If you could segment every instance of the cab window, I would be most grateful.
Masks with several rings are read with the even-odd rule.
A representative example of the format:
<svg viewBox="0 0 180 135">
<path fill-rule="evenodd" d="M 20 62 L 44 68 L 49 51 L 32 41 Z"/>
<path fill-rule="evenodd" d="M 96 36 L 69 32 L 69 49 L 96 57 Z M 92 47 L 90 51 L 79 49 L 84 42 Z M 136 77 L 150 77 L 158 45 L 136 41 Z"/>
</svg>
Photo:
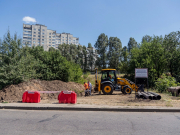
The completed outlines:
<svg viewBox="0 0 180 135">
<path fill-rule="evenodd" d="M 111 79 L 115 79 L 115 76 L 114 71 L 110 71 L 109 74 L 109 76 Z"/>
<path fill-rule="evenodd" d="M 107 73 L 108 72 L 104 71 L 103 70 L 101 78 L 104 79 L 108 78 L 107 77 Z"/>
</svg>

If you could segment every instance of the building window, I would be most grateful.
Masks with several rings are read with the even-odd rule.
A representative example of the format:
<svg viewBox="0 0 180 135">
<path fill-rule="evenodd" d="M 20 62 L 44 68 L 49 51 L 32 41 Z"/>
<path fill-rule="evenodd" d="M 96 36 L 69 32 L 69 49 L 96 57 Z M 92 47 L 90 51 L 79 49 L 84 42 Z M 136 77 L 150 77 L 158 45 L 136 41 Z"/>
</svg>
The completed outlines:
<svg viewBox="0 0 180 135">
<path fill-rule="evenodd" d="M 52 37 L 55 38 L 55 36 Z"/>
<path fill-rule="evenodd" d="M 40 34 L 40 32 L 37 33 Z"/>
<path fill-rule="evenodd" d="M 55 42 L 52 42 L 52 44 L 55 44 Z"/>
<path fill-rule="evenodd" d="M 32 43 L 37 43 L 35 41 Z"/>
<path fill-rule="evenodd" d="M 40 37 L 39 35 L 38 37 Z"/>
<path fill-rule="evenodd" d="M 51 38 L 51 36 L 48 37 Z"/>
<path fill-rule="evenodd" d="M 36 32 L 33 33 L 36 34 Z"/>
<path fill-rule="evenodd" d="M 40 44 L 40 42 L 37 43 Z"/>
<path fill-rule="evenodd" d="M 48 34 L 51 35 L 51 33 Z"/>
<path fill-rule="evenodd" d="M 29 33 L 31 33 L 31 31 L 25 31 L 24 29 L 24 32 Z"/>
<path fill-rule="evenodd" d="M 70 39 L 69 41 L 71 41 Z"/>
<path fill-rule="evenodd" d="M 45 31 L 44 28 L 43 31 Z"/>
<path fill-rule="evenodd" d="M 51 39 L 48 40 L 51 41 Z"/>
<path fill-rule="evenodd" d="M 41 40 L 39 39 L 38 39 L 39 41 Z"/>
<path fill-rule="evenodd" d="M 41 40 L 44 41 L 44 39 Z"/>
<path fill-rule="evenodd" d="M 36 37 L 36 35 L 33 35 L 33 37 Z"/>
<path fill-rule="evenodd" d="M 44 44 L 44 42 L 41 43 Z"/>
<path fill-rule="evenodd" d="M 37 30 L 40 31 L 40 29 Z"/>
<path fill-rule="evenodd" d="M 36 40 L 36 38 L 33 38 L 33 40 Z"/>
<path fill-rule="evenodd" d="M 30 34 L 24 34 L 24 36 L 33 36 Z"/>
<path fill-rule="evenodd" d="M 64 38 L 63 36 L 62 38 Z"/>
<path fill-rule="evenodd" d="M 35 27 L 34 30 L 36 30 Z"/>
<path fill-rule="evenodd" d="M 51 44 L 51 42 L 48 43 Z"/>
<path fill-rule="evenodd" d="M 44 36 L 41 37 L 44 38 Z"/>
<path fill-rule="evenodd" d="M 43 33 L 42 33 L 43 35 L 45 34 Z"/>
<path fill-rule="evenodd" d="M 52 39 L 52 41 L 55 41 L 55 39 Z"/>
<path fill-rule="evenodd" d="M 64 40 L 65 39 L 61 40 L 64 41 Z"/>
</svg>

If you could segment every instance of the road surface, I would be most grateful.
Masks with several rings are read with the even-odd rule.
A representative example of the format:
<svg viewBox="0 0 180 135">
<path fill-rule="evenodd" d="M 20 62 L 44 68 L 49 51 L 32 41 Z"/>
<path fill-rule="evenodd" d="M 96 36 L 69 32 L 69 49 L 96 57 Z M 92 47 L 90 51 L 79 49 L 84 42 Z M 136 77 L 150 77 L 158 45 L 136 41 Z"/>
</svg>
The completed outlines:
<svg viewBox="0 0 180 135">
<path fill-rule="evenodd" d="M 37 134 L 48 135 L 52 134 L 53 135 L 60 135 L 58 134 L 67 135 L 84 134 L 103 135 L 162 135 L 180 135 L 180 113 L 157 113 L 125 112 L 104 112 L 68 111 L 37 111 L 15 110 L 0 110 L 0 135 L 14 135 L 12 134 L 20 135 L 33 135 Z"/>
</svg>

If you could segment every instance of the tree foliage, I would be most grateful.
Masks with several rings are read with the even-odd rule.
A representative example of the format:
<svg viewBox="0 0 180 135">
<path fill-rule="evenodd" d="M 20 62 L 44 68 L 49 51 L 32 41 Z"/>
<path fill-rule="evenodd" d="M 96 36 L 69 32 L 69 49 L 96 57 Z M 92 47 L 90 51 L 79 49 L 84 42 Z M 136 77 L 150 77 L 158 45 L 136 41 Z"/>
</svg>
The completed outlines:
<svg viewBox="0 0 180 135">
<path fill-rule="evenodd" d="M 109 50 L 107 55 L 108 59 L 108 63 L 109 67 L 119 70 L 118 68 L 120 64 L 120 61 L 122 49 L 122 44 L 119 38 L 115 37 L 110 37 L 109 40 L 108 44 Z"/>
<path fill-rule="evenodd" d="M 82 71 L 79 65 L 73 62 L 71 58 L 73 57 L 67 57 L 71 60 L 69 61 L 64 57 L 62 56 L 60 51 L 52 48 L 48 51 L 44 51 L 43 47 L 37 46 L 38 47 L 33 47 L 31 48 L 27 46 L 22 46 L 21 39 L 17 39 L 17 35 L 15 33 L 14 37 L 10 37 L 10 32 L 8 31 L 3 40 L 0 41 L 0 59 L 1 57 L 0 64 L 0 89 L 1 89 L 6 86 L 11 84 L 15 84 L 32 79 L 54 80 L 60 80 L 68 82 L 68 81 L 81 82 Z M 65 46 L 65 49 L 69 48 L 69 46 Z M 68 50 L 72 52 L 73 54 L 72 50 Z"/>
<path fill-rule="evenodd" d="M 130 37 L 128 44 L 128 52 L 130 52 L 132 48 L 137 47 L 138 47 L 138 45 L 134 38 Z"/>
<path fill-rule="evenodd" d="M 108 36 L 103 33 L 101 34 L 100 34 L 94 46 L 97 50 L 99 57 L 97 62 L 98 66 L 98 67 L 105 68 L 106 68 L 107 64 L 107 55 L 108 41 Z"/>
</svg>

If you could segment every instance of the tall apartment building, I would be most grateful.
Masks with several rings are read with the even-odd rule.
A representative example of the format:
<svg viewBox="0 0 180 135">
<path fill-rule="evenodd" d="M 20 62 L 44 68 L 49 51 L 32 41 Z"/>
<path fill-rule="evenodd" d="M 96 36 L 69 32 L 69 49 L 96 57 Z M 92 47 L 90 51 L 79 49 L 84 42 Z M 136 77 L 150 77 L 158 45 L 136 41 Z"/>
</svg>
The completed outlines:
<svg viewBox="0 0 180 135">
<path fill-rule="evenodd" d="M 47 26 L 39 24 L 32 25 L 24 24 L 23 25 L 23 45 L 27 45 L 26 44 L 31 47 L 33 46 L 37 46 L 39 45 L 44 47 L 44 50 L 48 51 L 50 47 L 53 47 L 57 49 L 59 44 L 64 44 L 62 43 L 71 44 L 79 45 L 79 38 L 73 37 L 73 35 L 69 33 L 56 33 L 56 31 L 47 29 Z"/>
</svg>

